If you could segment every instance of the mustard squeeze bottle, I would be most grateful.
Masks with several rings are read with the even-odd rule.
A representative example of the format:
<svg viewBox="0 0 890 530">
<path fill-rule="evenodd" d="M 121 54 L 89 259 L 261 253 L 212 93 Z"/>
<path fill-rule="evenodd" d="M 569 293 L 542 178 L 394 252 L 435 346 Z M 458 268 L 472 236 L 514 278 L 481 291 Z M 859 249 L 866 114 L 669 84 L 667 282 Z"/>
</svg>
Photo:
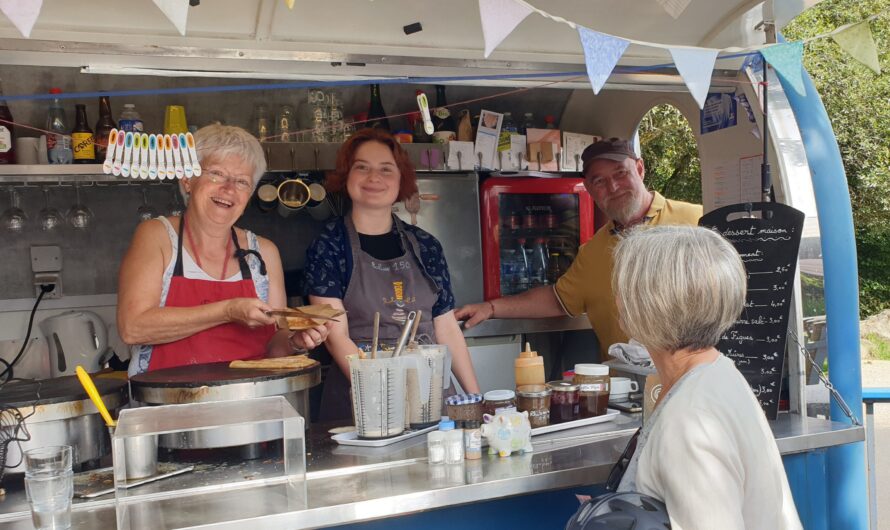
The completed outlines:
<svg viewBox="0 0 890 530">
<path fill-rule="evenodd" d="M 515 361 L 515 374 L 516 386 L 530 385 L 537 384 L 542 385 L 546 384 L 543 358 L 537 355 L 537 352 L 531 350 L 530 343 L 527 342 L 525 351 L 520 352 L 519 356 Z"/>
</svg>

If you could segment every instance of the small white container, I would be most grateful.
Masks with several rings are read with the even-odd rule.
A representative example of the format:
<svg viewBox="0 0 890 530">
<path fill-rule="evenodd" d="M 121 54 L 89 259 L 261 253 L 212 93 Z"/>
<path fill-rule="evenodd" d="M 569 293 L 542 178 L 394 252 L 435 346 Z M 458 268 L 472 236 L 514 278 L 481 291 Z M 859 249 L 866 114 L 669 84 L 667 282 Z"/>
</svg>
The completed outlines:
<svg viewBox="0 0 890 530">
<path fill-rule="evenodd" d="M 464 461 L 464 440 L 463 429 L 454 429 L 445 431 L 445 464 L 458 464 Z"/>
<path fill-rule="evenodd" d="M 428 464 L 445 464 L 445 431 L 435 430 L 427 434 L 428 458 Z"/>
</svg>

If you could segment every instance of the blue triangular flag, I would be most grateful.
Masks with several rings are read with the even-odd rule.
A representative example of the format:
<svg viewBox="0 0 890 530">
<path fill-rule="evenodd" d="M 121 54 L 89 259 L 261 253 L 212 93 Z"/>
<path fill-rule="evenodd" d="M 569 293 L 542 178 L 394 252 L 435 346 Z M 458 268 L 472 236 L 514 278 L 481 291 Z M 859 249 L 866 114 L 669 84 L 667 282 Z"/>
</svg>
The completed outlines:
<svg viewBox="0 0 890 530">
<path fill-rule="evenodd" d="M 630 43 L 626 40 L 597 32 L 579 25 L 578 29 L 581 43 L 584 52 L 587 72 L 594 93 L 598 94 Z"/>
<path fill-rule="evenodd" d="M 760 52 L 766 62 L 770 64 L 776 71 L 777 74 L 782 80 L 791 85 L 796 92 L 801 95 L 805 95 L 805 91 L 802 74 L 803 42 L 795 42 L 793 43 L 783 43 L 777 44 L 761 49 Z"/>
<path fill-rule="evenodd" d="M 700 109 L 703 109 L 711 82 L 712 73 L 718 52 L 716 49 L 679 47 L 669 49 L 677 69 Z"/>
</svg>

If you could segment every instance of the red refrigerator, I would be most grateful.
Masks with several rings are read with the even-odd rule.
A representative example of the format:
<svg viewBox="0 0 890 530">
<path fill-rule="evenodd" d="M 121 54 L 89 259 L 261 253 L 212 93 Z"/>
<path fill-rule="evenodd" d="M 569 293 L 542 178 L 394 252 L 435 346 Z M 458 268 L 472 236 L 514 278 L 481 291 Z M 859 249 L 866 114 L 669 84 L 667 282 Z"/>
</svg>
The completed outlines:
<svg viewBox="0 0 890 530">
<path fill-rule="evenodd" d="M 594 230 L 594 206 L 580 178 L 566 178 L 491 177 L 482 184 L 481 205 L 484 296 L 486 300 L 519 293 L 533 287 L 552 284 L 570 265 L 577 253 L 578 247 L 592 237 Z"/>
</svg>

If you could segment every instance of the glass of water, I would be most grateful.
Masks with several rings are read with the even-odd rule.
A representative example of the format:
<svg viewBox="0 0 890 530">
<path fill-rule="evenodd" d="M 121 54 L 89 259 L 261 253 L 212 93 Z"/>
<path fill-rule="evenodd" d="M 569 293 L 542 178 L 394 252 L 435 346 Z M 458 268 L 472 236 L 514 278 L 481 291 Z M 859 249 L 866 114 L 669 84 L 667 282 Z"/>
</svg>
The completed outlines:
<svg viewBox="0 0 890 530">
<path fill-rule="evenodd" d="M 25 489 L 31 508 L 34 527 L 39 530 L 66 529 L 71 527 L 71 509 L 73 492 L 72 450 L 71 446 L 53 446 L 32 449 L 25 452 Z"/>
</svg>

